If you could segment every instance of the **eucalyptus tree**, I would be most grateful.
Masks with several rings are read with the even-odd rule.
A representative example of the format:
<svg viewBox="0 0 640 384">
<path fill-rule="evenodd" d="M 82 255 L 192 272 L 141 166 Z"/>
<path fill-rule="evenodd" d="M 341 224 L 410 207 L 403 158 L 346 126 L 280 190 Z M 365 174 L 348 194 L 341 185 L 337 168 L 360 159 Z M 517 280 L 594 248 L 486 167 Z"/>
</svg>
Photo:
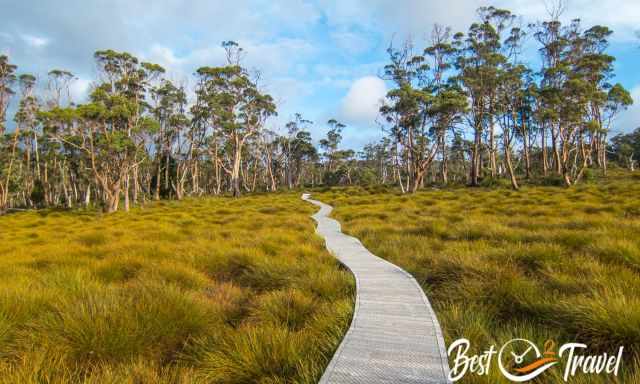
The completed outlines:
<svg viewBox="0 0 640 384">
<path fill-rule="evenodd" d="M 69 71 L 60 69 L 52 69 L 48 74 L 47 90 L 49 94 L 49 97 L 47 101 L 47 105 L 49 108 L 60 107 L 62 106 L 62 102 L 65 96 L 68 104 L 71 103 L 71 99 L 70 86 L 76 77 Z"/>
<path fill-rule="evenodd" d="M 415 191 L 421 184 L 426 169 L 424 165 L 435 157 L 434 145 L 429 146 L 427 119 L 426 111 L 432 96 L 428 89 L 423 89 L 429 68 L 423 55 L 414 54 L 412 42 L 408 41 L 399 48 L 389 47 L 388 51 L 390 63 L 384 67 L 384 78 L 392 82 L 394 87 L 387 94 L 385 104 L 381 106 L 380 111 L 390 128 L 389 132 L 395 142 L 397 177 L 402 192 Z"/>
<path fill-rule="evenodd" d="M 222 167 L 230 175 L 230 186 L 233 195 L 238 197 L 241 193 L 240 176 L 243 147 L 249 138 L 259 133 L 268 117 L 276 114 L 276 107 L 271 96 L 261 92 L 246 70 L 234 61 L 231 48 L 236 47 L 232 42 L 225 42 L 224 45 L 227 50 L 230 64 L 222 67 L 201 67 L 196 71 L 199 81 L 196 91 L 197 96 L 212 127 L 229 144 L 231 151 L 230 168 Z"/>
<path fill-rule="evenodd" d="M 448 169 L 449 178 L 455 182 L 462 183 L 466 182 L 470 173 L 468 169 L 469 168 L 467 159 L 471 159 L 473 151 L 473 142 L 464 138 L 462 130 L 454 130 L 449 151 L 449 157 L 450 159 Z"/>
<path fill-rule="evenodd" d="M 17 127 L 11 138 L 5 137 L 5 132 L 6 112 L 11 98 L 14 93 L 13 87 L 16 80 L 15 72 L 18 67 L 10 63 L 7 55 L 0 55 L 0 168 L 0 214 L 5 213 L 8 207 L 10 192 L 10 185 L 12 180 L 14 163 L 18 146 L 19 136 L 20 132 Z"/>
<path fill-rule="evenodd" d="M 615 122 L 616 117 L 634 103 L 634 101 L 630 94 L 621 84 L 617 83 L 610 88 L 607 94 L 607 99 L 603 109 L 602 121 L 601 122 L 603 136 L 600 137 L 599 144 L 597 151 L 598 157 L 598 163 L 602 165 L 604 175 L 606 175 L 607 165 L 607 133 L 611 131 Z M 633 168 L 633 153 L 629 162 L 631 168 Z"/>
<path fill-rule="evenodd" d="M 611 140 L 611 146 L 609 153 L 612 158 L 627 167 L 631 172 L 635 171 L 637 162 L 636 158 L 640 152 L 640 128 L 636 128 L 634 131 L 625 134 L 621 133 L 615 136 Z"/>
<path fill-rule="evenodd" d="M 512 188 L 517 190 L 519 187 L 513 162 L 513 143 L 518 131 L 522 132 L 525 128 L 523 128 L 525 119 L 524 114 L 527 112 L 523 110 L 523 78 L 526 68 L 522 65 L 518 65 L 513 67 L 507 66 L 500 76 L 500 85 L 498 89 L 497 105 L 496 110 L 502 133 L 502 140 L 505 166 L 508 172 Z M 523 143 L 523 147 L 527 146 L 526 139 Z"/>
<path fill-rule="evenodd" d="M 353 185 L 353 176 L 357 166 L 356 151 L 349 149 L 345 150 L 339 150 L 334 153 L 334 157 L 337 164 L 336 171 L 328 176 L 333 179 L 328 184 L 340 184 Z"/>
<path fill-rule="evenodd" d="M 291 143 L 291 159 L 296 171 L 296 175 L 294 184 L 298 187 L 304 185 L 307 178 L 309 178 L 309 182 L 313 184 L 316 165 L 319 159 L 319 155 L 317 150 L 313 143 L 310 132 L 306 130 L 299 130 L 296 134 Z"/>
<path fill-rule="evenodd" d="M 620 83 L 613 85 L 609 82 L 613 76 L 613 64 L 616 58 L 606 53 L 608 39 L 613 32 L 604 26 L 595 26 L 583 32 L 580 41 L 581 56 L 574 72 L 580 74 L 587 89 L 587 94 L 589 101 L 586 111 L 587 129 L 586 133 L 590 139 L 590 145 L 584 145 L 583 155 L 590 165 L 592 161 L 592 153 L 595 152 L 596 162 L 606 176 L 606 145 L 608 132 L 615 117 L 634 102 L 628 92 Z"/>
<path fill-rule="evenodd" d="M 428 113 L 433 120 L 433 128 L 441 157 L 441 165 L 440 172 L 443 185 L 448 183 L 448 162 L 447 133 L 459 119 L 461 114 L 466 110 L 467 104 L 466 96 L 459 87 L 448 81 L 446 77 L 455 62 L 456 50 L 451 43 L 451 29 L 435 25 L 431 35 L 431 46 L 427 47 L 424 52 L 425 56 L 431 58 L 432 63 L 431 68 L 432 72 L 428 88 L 434 96 L 429 107 Z"/>
<path fill-rule="evenodd" d="M 258 135 L 258 142 L 260 149 L 259 153 L 263 168 L 264 168 L 263 182 L 266 190 L 272 192 L 278 191 L 278 169 L 284 155 L 280 150 L 282 147 L 282 141 L 280 136 L 275 132 L 273 130 L 265 129 Z"/>
<path fill-rule="evenodd" d="M 612 75 L 614 58 L 606 53 L 609 38 L 612 32 L 606 27 L 596 26 L 583 31 L 579 20 L 574 20 L 564 28 L 558 20 L 552 20 L 540 24 L 535 36 L 543 45 L 541 50 L 545 64 L 542 71 L 541 96 L 543 103 L 544 112 L 542 117 L 552 129 L 552 141 L 555 169 L 567 186 L 574 184 L 582 178 L 587 168 L 592 165 L 594 151 L 596 156 L 595 164 L 601 167 L 606 173 L 606 144 L 607 126 L 611 119 L 605 116 L 614 116 L 632 102 L 622 86 L 613 87 L 609 82 Z"/>
<path fill-rule="evenodd" d="M 383 137 L 377 142 L 373 142 L 365 145 L 359 155 L 361 161 L 360 163 L 361 171 L 371 173 L 373 179 L 370 183 L 376 181 L 380 184 L 387 184 L 389 178 L 393 171 L 393 158 L 391 149 L 391 139 L 388 137 Z"/>
<path fill-rule="evenodd" d="M 32 205 L 30 197 L 32 191 L 36 180 L 39 179 L 40 172 L 40 162 L 38 144 L 37 120 L 38 114 L 40 108 L 39 103 L 34 93 L 34 89 L 36 85 L 36 77 L 30 74 L 23 74 L 19 76 L 20 97 L 19 106 L 14 118 L 16 124 L 16 128 L 22 138 L 24 155 L 24 160 L 21 183 L 23 183 L 22 194 L 22 198 L 25 205 Z M 66 201 L 69 201 L 68 192 L 65 186 L 65 191 Z"/>
<path fill-rule="evenodd" d="M 0 55 L 0 135 L 5 134 L 6 113 L 11 97 L 15 93 L 12 87 L 17 79 L 15 73 L 17 66 L 9 62 L 8 56 L 4 55 Z"/>
<path fill-rule="evenodd" d="M 165 103 L 167 121 L 165 138 L 167 151 L 164 156 L 173 157 L 176 163 L 173 178 L 165 171 L 165 180 L 170 180 L 171 187 L 177 199 L 180 200 L 185 194 L 185 184 L 190 171 L 194 177 L 192 180 L 194 184 L 192 188 L 197 192 L 197 180 L 198 170 L 196 153 L 201 142 L 201 136 L 197 136 L 197 131 L 190 129 L 190 121 L 186 114 L 187 98 L 184 88 L 175 86 L 169 82 L 165 81 L 166 92 L 165 97 L 169 99 Z M 165 164 L 165 170 L 170 168 Z"/>
<path fill-rule="evenodd" d="M 155 172 L 154 200 L 159 200 L 162 187 L 164 195 L 170 194 L 172 190 L 176 194 L 183 195 L 183 190 L 178 191 L 177 188 L 184 185 L 189 167 L 189 161 L 194 149 L 190 144 L 185 143 L 184 132 L 188 124 L 186 114 L 187 96 L 183 87 L 178 87 L 166 79 L 162 79 L 160 83 L 149 90 L 153 103 L 150 110 L 158 124 L 158 131 L 155 135 L 155 158 L 154 162 Z M 182 160 L 176 167 L 176 175 L 171 175 L 170 163 L 174 156 L 173 149 L 178 142 L 176 157 L 181 156 Z M 189 153 L 184 156 L 181 152 L 187 149 L 181 147 L 185 144 L 189 145 Z M 173 180 L 173 176 L 181 181 Z"/>
<path fill-rule="evenodd" d="M 503 43 L 505 60 L 498 68 L 498 86 L 496 92 L 494 112 L 498 120 L 502 133 L 502 142 L 504 158 L 504 165 L 508 172 L 512 188 L 517 190 L 519 186 L 517 181 L 516 172 L 513 161 L 513 143 L 519 135 L 522 140 L 522 145 L 525 161 L 525 176 L 530 177 L 530 164 L 527 120 L 529 114 L 528 81 L 531 72 L 525 65 L 520 63 L 518 59 L 522 40 L 525 34 L 519 27 L 512 27 L 509 34 Z"/>
<path fill-rule="evenodd" d="M 323 155 L 325 159 L 326 168 L 326 172 L 333 172 L 335 169 L 337 161 L 338 160 L 336 154 L 341 141 L 342 141 L 342 131 L 346 126 L 335 119 L 331 119 L 326 122 L 329 127 L 325 138 L 321 139 L 319 143 L 321 148 L 324 152 Z"/>
<path fill-rule="evenodd" d="M 542 127 L 542 147 L 543 157 L 546 153 L 546 146 L 544 139 L 547 135 L 548 128 L 551 140 L 552 162 L 554 170 L 559 176 L 562 172 L 561 168 L 560 153 L 558 147 L 560 124 L 561 88 L 567 73 L 562 61 L 562 54 L 568 42 L 563 35 L 561 22 L 554 18 L 554 19 L 536 24 L 534 36 L 541 46 L 539 50 L 542 60 L 542 67 L 540 73 L 541 78 L 538 93 L 539 104 L 537 117 Z M 543 161 L 546 176 L 546 156 Z"/>
<path fill-rule="evenodd" d="M 385 67 L 385 78 L 394 82 L 394 88 L 387 93 L 387 103 L 381 107 L 381 112 L 391 126 L 390 132 L 404 153 L 400 156 L 405 163 L 404 171 L 407 180 L 402 182 L 401 171 L 397 170 L 402 192 L 415 192 L 424 184 L 425 176 L 429 171 L 439 151 L 441 158 L 441 166 L 440 170 L 443 184 L 448 181 L 447 133 L 458 123 L 467 106 L 467 97 L 459 86 L 449 80 L 448 76 L 456 57 L 456 48 L 450 43 L 450 30 L 436 25 L 432 33 L 431 45 L 424 49 L 423 55 L 414 55 L 410 42 L 398 49 L 391 47 L 388 51 L 391 63 Z"/>
<path fill-rule="evenodd" d="M 289 121 L 285 126 L 287 132 L 286 136 L 279 137 L 283 156 L 283 161 L 286 183 L 289 189 L 292 189 L 294 185 L 298 185 L 302 174 L 302 160 L 307 155 L 313 155 L 309 146 L 313 147 L 309 132 L 304 129 L 314 122 L 303 118 L 302 114 L 296 113 L 293 120 Z"/>
<path fill-rule="evenodd" d="M 61 188 L 64 196 L 64 202 L 67 207 L 71 207 L 81 199 L 80 195 L 84 194 L 84 205 L 88 206 L 91 201 L 91 195 L 92 185 L 85 171 L 86 167 L 85 158 L 80 154 L 76 153 L 77 149 L 56 139 L 51 134 L 50 126 L 46 122 L 45 116 L 38 113 L 38 121 L 41 133 L 33 136 L 36 171 L 37 178 L 34 189 L 31 194 L 34 204 L 50 206 L 60 205 L 59 197 Z M 78 79 L 70 72 L 62 69 L 53 69 L 48 72 L 45 91 L 39 101 L 41 112 L 58 108 L 71 107 L 73 103 L 70 90 L 72 83 Z"/>
<path fill-rule="evenodd" d="M 49 125 L 55 138 L 83 152 L 87 158 L 88 166 L 92 173 L 95 185 L 100 188 L 105 211 L 112 212 L 118 209 L 121 196 L 124 195 L 125 209 L 129 209 L 129 179 L 131 171 L 144 160 L 142 156 L 144 152 L 144 136 L 157 130 L 157 122 L 144 114 L 145 102 L 146 81 L 156 74 L 158 66 L 139 62 L 137 58 L 127 53 L 106 50 L 96 52 L 94 56 L 101 76 L 101 83 L 97 84 L 90 96 L 90 102 L 77 107 L 55 108 L 43 115 Z"/>
<path fill-rule="evenodd" d="M 489 164 L 492 176 L 495 177 L 497 172 L 497 161 L 495 139 L 495 119 L 497 104 L 496 100 L 501 68 L 508 61 L 502 51 L 502 33 L 512 24 L 515 17 L 510 11 L 491 7 L 483 7 L 478 10 L 480 21 L 471 25 L 466 35 L 459 33 L 454 36 L 454 45 L 458 50 L 459 55 L 455 65 L 458 71 L 456 78 L 470 99 L 471 106 L 468 121 L 473 130 L 473 146 L 470 170 L 470 185 L 477 186 L 482 169 L 481 154 L 483 147 L 482 139 L 484 134 L 488 135 Z"/>
</svg>

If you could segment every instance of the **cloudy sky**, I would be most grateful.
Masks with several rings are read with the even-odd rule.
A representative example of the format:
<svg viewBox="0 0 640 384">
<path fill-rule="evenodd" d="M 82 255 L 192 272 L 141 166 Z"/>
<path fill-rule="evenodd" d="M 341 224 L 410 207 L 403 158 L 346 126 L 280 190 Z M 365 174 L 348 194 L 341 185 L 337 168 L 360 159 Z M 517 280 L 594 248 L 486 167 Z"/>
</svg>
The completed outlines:
<svg viewBox="0 0 640 384">
<path fill-rule="evenodd" d="M 245 65 L 261 70 L 263 86 L 278 100 L 280 116 L 269 123 L 277 129 L 297 111 L 316 123 L 311 130 L 317 140 L 327 129 L 324 123 L 332 116 L 348 124 L 344 134 L 347 145 L 357 147 L 381 136 L 375 123 L 378 102 L 388 87 L 378 76 L 386 60 L 385 49 L 392 39 L 400 40 L 410 35 L 421 48 L 434 23 L 450 26 L 455 30 L 463 30 L 475 19 L 475 9 L 483 4 L 505 7 L 520 15 L 524 24 L 546 17 L 545 0 L 498 0 L 491 3 L 478 0 L 196 0 L 189 1 L 171 0 L 58 0 L 0 0 L 0 53 L 8 54 L 21 72 L 33 73 L 42 78 L 53 68 L 70 70 L 78 77 L 71 90 L 80 101 L 91 86 L 96 71 L 91 57 L 94 51 L 107 48 L 130 52 L 147 61 L 157 62 L 167 68 L 171 79 L 193 86 L 193 73 L 197 67 L 223 65 L 224 58 L 220 43 L 224 40 L 236 40 L 247 52 Z M 618 58 L 616 65 L 617 80 L 631 90 L 639 104 L 618 119 L 616 130 L 629 130 L 640 125 L 640 41 L 634 35 L 640 28 L 640 0 L 569 0 L 565 18 L 581 18 L 586 25 L 605 24 L 615 31 L 610 52 Z"/>
</svg>

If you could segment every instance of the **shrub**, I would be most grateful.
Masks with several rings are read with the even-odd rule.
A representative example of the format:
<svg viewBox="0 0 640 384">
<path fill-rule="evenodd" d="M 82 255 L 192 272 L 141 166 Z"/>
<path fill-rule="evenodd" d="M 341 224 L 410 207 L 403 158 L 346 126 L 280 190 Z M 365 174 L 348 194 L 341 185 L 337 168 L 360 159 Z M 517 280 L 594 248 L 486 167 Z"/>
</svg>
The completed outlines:
<svg viewBox="0 0 640 384">
<path fill-rule="evenodd" d="M 542 177 L 540 180 L 540 185 L 547 186 L 551 186 L 558 187 L 565 186 L 565 182 L 563 178 L 561 176 L 555 175 L 548 175 L 550 176 Z"/>
<path fill-rule="evenodd" d="M 480 186 L 486 188 L 509 188 L 511 187 L 511 183 L 509 179 L 497 177 L 496 178 L 490 177 L 484 177 L 480 182 Z"/>
</svg>

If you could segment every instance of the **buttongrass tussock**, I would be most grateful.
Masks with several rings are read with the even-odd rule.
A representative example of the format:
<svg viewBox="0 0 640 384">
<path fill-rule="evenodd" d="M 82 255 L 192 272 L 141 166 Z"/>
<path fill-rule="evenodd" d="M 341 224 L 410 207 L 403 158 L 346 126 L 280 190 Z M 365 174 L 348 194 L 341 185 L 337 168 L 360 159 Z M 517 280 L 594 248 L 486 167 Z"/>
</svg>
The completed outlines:
<svg viewBox="0 0 640 384">
<path fill-rule="evenodd" d="M 325 249 L 322 240 L 314 234 L 314 223 L 309 216 L 316 209 L 293 194 L 247 196 L 240 199 L 215 198 L 153 203 L 130 212 L 107 215 L 82 211 L 44 211 L 15 213 L 0 218 L 0 383 L 78 382 L 99 383 L 143 382 L 148 383 L 182 383 L 203 382 L 226 383 L 316 383 L 347 328 L 353 311 L 354 280 Z"/>
<path fill-rule="evenodd" d="M 516 192 L 498 187 L 487 188 L 426 190 L 412 195 L 399 195 L 397 191 L 366 188 L 335 189 L 315 194 L 316 198 L 334 206 L 333 216 L 341 222 L 344 231 L 359 238 L 374 253 L 406 269 L 420 282 L 434 306 L 448 343 L 462 337 L 469 339 L 476 352 L 493 344 L 499 346 L 513 338 L 526 338 L 542 346 L 549 337 L 558 343 L 579 342 L 587 344 L 593 353 L 617 353 L 619 346 L 625 346 L 623 372 L 617 382 L 624 383 L 640 382 L 640 238 L 640 185 L 636 178 L 621 173 L 612 175 L 609 179 L 570 188 L 529 185 Z M 487 377 L 465 376 L 463 383 L 507 383 L 497 370 Z M 605 383 L 616 382 L 612 376 L 583 375 L 571 379 L 576 383 Z M 547 371 L 537 382 L 561 382 L 563 373 L 561 369 Z"/>
</svg>

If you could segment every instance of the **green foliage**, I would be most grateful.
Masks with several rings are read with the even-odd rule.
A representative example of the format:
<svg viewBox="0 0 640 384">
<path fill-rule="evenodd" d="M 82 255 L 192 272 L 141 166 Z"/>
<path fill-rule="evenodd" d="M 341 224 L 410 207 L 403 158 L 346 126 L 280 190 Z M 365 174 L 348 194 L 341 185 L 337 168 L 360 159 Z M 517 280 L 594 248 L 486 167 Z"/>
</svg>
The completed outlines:
<svg viewBox="0 0 640 384">
<path fill-rule="evenodd" d="M 590 168 L 586 168 L 584 171 L 583 178 L 585 182 L 593 182 L 597 180 L 597 170 Z"/>
<path fill-rule="evenodd" d="M 44 206 L 45 200 L 45 195 L 44 186 L 42 182 L 38 180 L 34 183 L 34 187 L 31 192 L 30 197 L 34 204 L 39 207 Z"/>
<path fill-rule="evenodd" d="M 5 131 L 6 111 L 10 96 L 14 94 L 13 86 L 16 80 L 16 76 L 15 73 L 17 66 L 9 62 L 8 56 L 4 55 L 0 55 L 0 135 L 3 135 Z"/>
<path fill-rule="evenodd" d="M 631 162 L 636 160 L 640 155 L 640 128 L 636 128 L 634 131 L 626 134 L 621 133 L 615 136 L 611 140 L 611 156 L 612 160 L 618 161 L 620 165 L 627 167 L 631 167 Z"/>
<path fill-rule="evenodd" d="M 328 186 L 335 186 L 340 184 L 346 175 L 346 169 L 342 167 L 335 170 L 328 170 L 324 172 L 323 177 L 323 183 Z"/>
<path fill-rule="evenodd" d="M 373 185 L 377 183 L 377 176 L 374 170 L 370 168 L 366 167 L 360 167 L 356 169 L 354 176 L 355 183 L 359 185 L 366 186 Z"/>
<path fill-rule="evenodd" d="M 554 175 L 550 175 L 545 177 L 541 177 L 539 180 L 540 185 L 547 186 L 554 186 L 558 187 L 566 185 L 564 179 L 560 176 Z"/>
<path fill-rule="evenodd" d="M 481 187 L 490 188 L 510 188 L 511 186 L 509 179 L 501 178 L 486 177 L 481 180 L 480 185 Z"/>
</svg>

